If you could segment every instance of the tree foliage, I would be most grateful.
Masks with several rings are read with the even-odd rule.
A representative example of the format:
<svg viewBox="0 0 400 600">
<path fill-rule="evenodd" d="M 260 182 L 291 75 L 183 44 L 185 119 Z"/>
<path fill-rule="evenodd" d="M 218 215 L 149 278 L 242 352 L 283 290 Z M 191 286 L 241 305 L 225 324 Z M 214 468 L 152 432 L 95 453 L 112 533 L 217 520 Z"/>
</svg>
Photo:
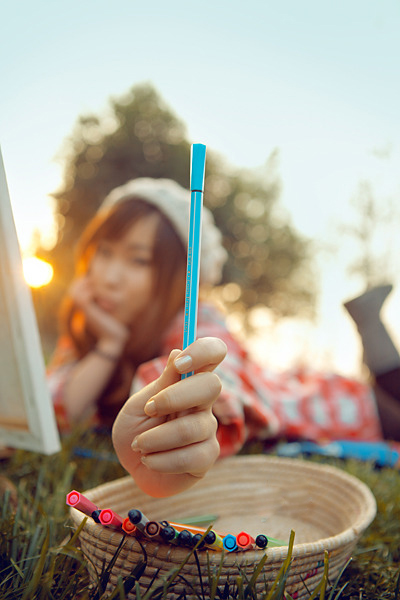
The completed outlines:
<svg viewBox="0 0 400 600">
<path fill-rule="evenodd" d="M 64 179 L 62 187 L 54 195 L 56 224 L 58 229 L 58 239 L 53 249 L 47 253 L 43 248 L 41 254 L 51 261 L 55 269 L 53 296 L 58 300 L 71 279 L 73 271 L 73 248 L 82 230 L 110 190 L 132 178 L 147 176 L 172 178 L 187 188 L 189 184 L 190 145 L 184 125 L 165 104 L 153 87 L 148 84 L 135 85 L 124 97 L 110 99 L 108 110 L 103 116 L 89 115 L 80 117 L 72 134 L 65 142 L 61 155 L 64 166 Z M 278 315 L 312 312 L 314 292 L 311 276 L 311 244 L 294 231 L 287 219 L 278 216 L 280 184 L 276 171 L 277 152 L 272 154 L 262 175 L 241 171 L 234 171 L 207 148 L 205 203 L 212 211 L 223 236 L 229 257 L 224 273 L 221 290 L 225 290 L 224 299 L 232 305 L 247 309 L 259 304 L 266 304 Z"/>
<path fill-rule="evenodd" d="M 353 224 L 340 226 L 340 231 L 348 235 L 355 243 L 357 250 L 357 255 L 350 263 L 348 267 L 349 274 L 359 276 L 366 289 L 385 283 L 393 279 L 393 274 L 390 267 L 393 266 L 393 256 L 391 256 L 390 237 L 390 225 L 397 222 L 396 213 L 390 203 L 376 197 L 370 181 L 364 180 L 359 183 L 357 192 L 351 200 L 351 204 L 355 210 L 355 220 Z"/>
</svg>

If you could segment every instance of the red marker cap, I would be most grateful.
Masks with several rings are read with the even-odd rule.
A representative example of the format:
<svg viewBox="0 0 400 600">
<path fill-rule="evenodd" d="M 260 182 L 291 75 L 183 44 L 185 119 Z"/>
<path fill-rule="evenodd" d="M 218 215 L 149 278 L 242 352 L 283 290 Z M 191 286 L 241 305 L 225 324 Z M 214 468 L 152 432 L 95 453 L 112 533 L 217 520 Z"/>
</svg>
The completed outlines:
<svg viewBox="0 0 400 600">
<path fill-rule="evenodd" d="M 98 509 L 98 507 L 81 493 L 74 490 L 68 493 L 66 497 L 66 504 L 77 509 L 90 517 L 94 511 Z"/>
<path fill-rule="evenodd" d="M 124 531 L 126 533 L 131 535 L 135 533 L 137 530 L 136 526 L 130 521 L 129 517 L 126 517 L 123 522 L 122 524 L 122 528 Z"/>
<path fill-rule="evenodd" d="M 104 509 L 100 511 L 99 517 L 100 523 L 106 526 L 122 527 L 123 519 L 116 513 L 110 509 Z"/>
<path fill-rule="evenodd" d="M 236 540 L 238 547 L 243 548 L 241 549 L 246 549 L 250 547 L 254 544 L 254 538 L 247 533 L 243 531 L 236 536 Z"/>
</svg>

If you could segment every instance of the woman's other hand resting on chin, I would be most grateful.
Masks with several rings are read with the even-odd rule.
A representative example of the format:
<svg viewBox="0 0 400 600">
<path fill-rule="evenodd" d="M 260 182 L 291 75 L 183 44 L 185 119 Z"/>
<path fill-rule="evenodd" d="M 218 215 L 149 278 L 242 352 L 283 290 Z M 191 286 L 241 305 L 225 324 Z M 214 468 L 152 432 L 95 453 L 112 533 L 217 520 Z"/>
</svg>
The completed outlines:
<svg viewBox="0 0 400 600">
<path fill-rule="evenodd" d="M 151 496 L 160 497 L 176 494 L 190 487 L 210 469 L 219 456 L 219 445 L 216 437 L 217 421 L 211 410 L 221 391 L 221 382 L 213 371 L 224 359 L 227 349 L 225 343 L 219 339 L 210 337 L 197 340 L 183 351 L 174 350 L 170 353 L 167 365 L 159 378 L 129 398 L 119 413 L 113 427 L 112 436 L 114 447 L 121 464 L 131 475 L 139 487 Z M 194 375 L 181 380 L 181 374 L 192 371 Z"/>
</svg>

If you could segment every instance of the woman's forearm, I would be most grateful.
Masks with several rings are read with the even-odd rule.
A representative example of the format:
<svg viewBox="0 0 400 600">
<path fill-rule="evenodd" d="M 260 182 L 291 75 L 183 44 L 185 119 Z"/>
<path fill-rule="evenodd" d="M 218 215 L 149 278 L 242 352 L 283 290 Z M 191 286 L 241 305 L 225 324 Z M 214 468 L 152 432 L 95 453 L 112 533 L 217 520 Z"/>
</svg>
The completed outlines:
<svg viewBox="0 0 400 600">
<path fill-rule="evenodd" d="M 69 421 L 74 422 L 79 420 L 94 411 L 98 399 L 109 382 L 114 372 L 118 362 L 120 352 L 98 344 L 99 345 L 78 362 L 72 371 L 64 389 L 64 405 Z"/>
</svg>

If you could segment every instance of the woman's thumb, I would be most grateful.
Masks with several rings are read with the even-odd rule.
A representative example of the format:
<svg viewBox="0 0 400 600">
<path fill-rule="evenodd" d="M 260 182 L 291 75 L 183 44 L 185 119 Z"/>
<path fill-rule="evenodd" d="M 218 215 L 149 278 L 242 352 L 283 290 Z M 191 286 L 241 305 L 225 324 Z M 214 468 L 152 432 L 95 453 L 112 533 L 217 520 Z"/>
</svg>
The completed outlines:
<svg viewBox="0 0 400 600">
<path fill-rule="evenodd" d="M 154 391 L 153 396 L 157 393 L 180 380 L 180 375 L 177 371 L 175 367 L 174 362 L 175 358 L 179 355 L 181 351 L 177 349 L 171 351 L 168 360 L 163 372 L 159 377 L 154 383 Z"/>
</svg>

